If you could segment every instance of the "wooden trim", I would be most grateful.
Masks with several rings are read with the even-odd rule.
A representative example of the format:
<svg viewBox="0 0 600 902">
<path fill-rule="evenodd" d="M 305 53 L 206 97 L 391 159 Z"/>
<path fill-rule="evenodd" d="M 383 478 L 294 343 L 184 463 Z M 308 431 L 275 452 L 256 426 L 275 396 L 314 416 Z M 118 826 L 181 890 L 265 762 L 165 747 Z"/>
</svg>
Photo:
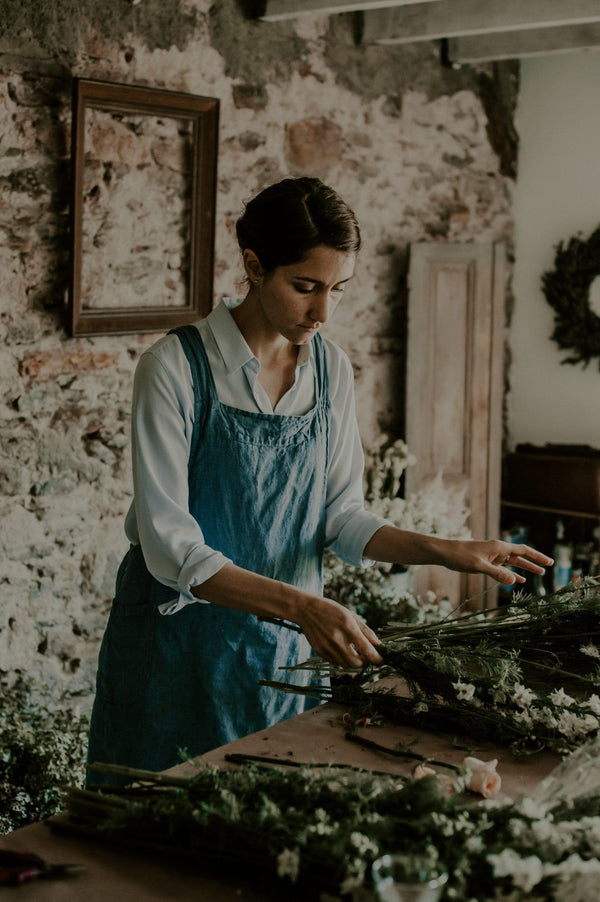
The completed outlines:
<svg viewBox="0 0 600 902">
<path fill-rule="evenodd" d="M 401 44 L 445 38 L 464 37 L 468 35 L 494 34 L 529 29 L 540 30 L 552 27 L 600 22 L 600 4 L 595 0 L 538 0 L 488 0 L 484 3 L 480 0 L 438 0 L 434 3 L 429 2 L 382 10 L 365 11 L 363 16 L 362 43 Z"/>
<path fill-rule="evenodd" d="M 600 47 L 600 23 L 586 23 L 582 24 L 522 30 L 484 35 L 455 37 L 448 40 L 446 58 L 450 64 L 468 64 L 493 60 L 513 59 L 576 50 L 594 49 Z"/>
<path fill-rule="evenodd" d="M 384 9 L 417 3 L 421 4 L 423 0 L 263 0 L 264 11 L 260 13 L 259 18 L 265 21 L 281 21 L 298 17 L 306 14 L 327 15 L 348 12 Z M 439 2 L 441 0 L 425 0 L 426 3 Z"/>
<path fill-rule="evenodd" d="M 488 538 L 496 538 L 500 533 L 500 508 L 502 461 L 503 408 L 504 388 L 504 330 L 505 310 L 506 254 L 504 246 L 496 243 L 493 247 L 491 302 L 492 306 L 491 315 L 490 370 L 489 383 L 490 387 L 488 437 L 488 507 L 486 521 L 486 534 Z"/>
</svg>

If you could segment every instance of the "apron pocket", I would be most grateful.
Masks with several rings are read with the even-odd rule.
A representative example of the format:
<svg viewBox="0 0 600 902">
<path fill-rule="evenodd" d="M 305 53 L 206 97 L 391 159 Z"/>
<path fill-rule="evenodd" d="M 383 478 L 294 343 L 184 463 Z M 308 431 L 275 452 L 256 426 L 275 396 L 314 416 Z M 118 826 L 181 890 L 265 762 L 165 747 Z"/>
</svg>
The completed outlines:
<svg viewBox="0 0 600 902">
<path fill-rule="evenodd" d="M 99 655 L 97 694 L 102 696 L 108 704 L 128 707 L 139 703 L 144 691 L 148 689 L 153 655 L 155 618 L 160 616 L 151 604 L 122 605 L 117 603 L 113 605 Z"/>
</svg>

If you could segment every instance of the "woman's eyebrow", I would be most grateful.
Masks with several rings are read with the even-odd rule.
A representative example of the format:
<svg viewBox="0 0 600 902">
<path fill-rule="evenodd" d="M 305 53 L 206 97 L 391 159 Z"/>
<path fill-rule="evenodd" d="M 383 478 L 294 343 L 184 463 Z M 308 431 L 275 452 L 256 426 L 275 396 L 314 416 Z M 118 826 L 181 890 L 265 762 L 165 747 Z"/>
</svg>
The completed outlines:
<svg viewBox="0 0 600 902">
<path fill-rule="evenodd" d="M 314 279 L 310 277 L 300 276 L 299 275 L 291 277 L 298 281 L 308 282 L 312 284 L 323 284 L 321 280 Z M 340 284 L 345 283 L 351 280 L 354 276 L 350 276 L 344 279 L 341 279 L 334 284 Z"/>
</svg>

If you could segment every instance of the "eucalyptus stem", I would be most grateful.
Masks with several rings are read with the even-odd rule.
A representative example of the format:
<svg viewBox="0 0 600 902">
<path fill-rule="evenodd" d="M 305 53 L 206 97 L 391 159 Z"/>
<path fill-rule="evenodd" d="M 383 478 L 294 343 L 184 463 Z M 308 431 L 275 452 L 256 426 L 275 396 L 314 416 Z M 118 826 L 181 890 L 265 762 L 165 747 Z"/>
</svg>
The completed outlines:
<svg viewBox="0 0 600 902">
<path fill-rule="evenodd" d="M 366 738 L 355 733 L 345 732 L 345 739 L 361 746 L 388 754 L 394 757 L 408 759 L 446 768 L 460 773 L 461 767 L 447 762 L 440 761 L 418 753 L 384 746 L 372 740 Z"/>
</svg>

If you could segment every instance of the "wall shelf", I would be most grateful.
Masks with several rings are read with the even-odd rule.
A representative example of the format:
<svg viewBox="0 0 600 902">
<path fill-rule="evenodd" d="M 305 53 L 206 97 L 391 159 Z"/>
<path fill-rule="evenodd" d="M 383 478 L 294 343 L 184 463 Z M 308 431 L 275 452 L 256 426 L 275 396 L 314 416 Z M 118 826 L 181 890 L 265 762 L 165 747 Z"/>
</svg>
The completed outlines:
<svg viewBox="0 0 600 902">
<path fill-rule="evenodd" d="M 600 510 L 593 512 L 577 510 L 570 510 L 562 508 L 524 503 L 502 499 L 501 504 L 503 508 L 513 508 L 536 512 L 579 518 L 596 520 L 600 521 Z"/>
</svg>

